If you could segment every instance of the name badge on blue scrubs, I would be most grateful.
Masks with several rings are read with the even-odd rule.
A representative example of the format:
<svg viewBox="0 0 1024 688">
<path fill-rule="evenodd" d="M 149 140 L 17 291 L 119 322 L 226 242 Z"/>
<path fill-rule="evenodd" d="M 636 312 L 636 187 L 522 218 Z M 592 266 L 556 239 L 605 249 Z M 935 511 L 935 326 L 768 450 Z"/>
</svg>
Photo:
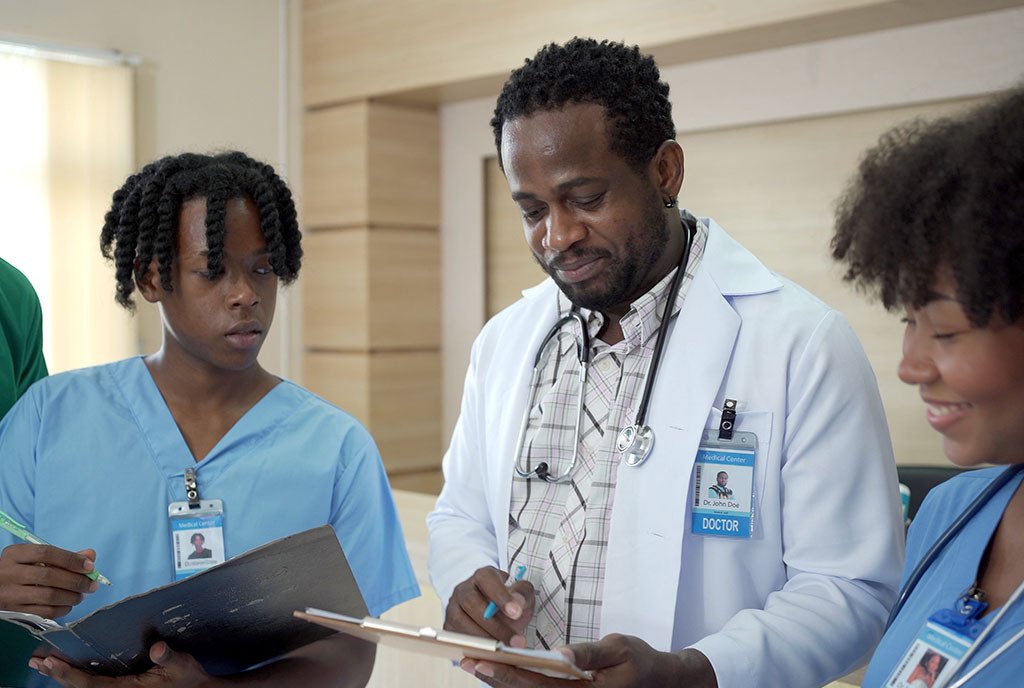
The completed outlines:
<svg viewBox="0 0 1024 688">
<path fill-rule="evenodd" d="M 738 538 L 748 538 L 752 537 L 754 521 L 753 494 L 757 441 L 756 434 L 748 432 L 730 432 L 731 438 L 727 439 L 720 433 L 718 439 L 706 431 L 699 446 L 695 463 L 695 483 L 693 501 L 691 530 L 694 534 Z"/>
<path fill-rule="evenodd" d="M 931 615 L 886 682 L 884 688 L 915 688 L 944 686 L 955 674 L 965 655 L 984 628 L 984 623 L 979 620 L 979 616 L 988 606 L 974 590 L 973 586 L 959 598 L 954 609 L 942 609 Z"/>
<path fill-rule="evenodd" d="M 184 477 L 187 501 L 172 502 L 168 507 L 171 535 L 172 559 L 176 581 L 221 563 L 227 559 L 224 540 L 224 510 L 222 500 L 216 499 L 204 500 L 200 498 L 195 469 L 187 469 Z"/>
</svg>

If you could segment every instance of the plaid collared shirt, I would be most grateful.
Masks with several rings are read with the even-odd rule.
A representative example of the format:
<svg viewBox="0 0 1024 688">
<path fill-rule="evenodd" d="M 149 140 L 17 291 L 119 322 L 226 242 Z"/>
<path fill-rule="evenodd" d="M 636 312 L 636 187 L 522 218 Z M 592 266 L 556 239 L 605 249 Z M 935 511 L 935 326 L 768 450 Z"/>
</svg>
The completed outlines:
<svg viewBox="0 0 1024 688">
<path fill-rule="evenodd" d="M 592 359 L 584 397 L 583 418 L 575 464 L 567 481 L 559 484 L 514 476 L 509 513 L 509 569 L 521 564 L 528 566 L 527 577 L 536 588 L 535 614 L 526 632 L 530 646 L 546 647 L 598 639 L 608 533 L 614 497 L 615 480 L 621 456 L 615 446 L 619 431 L 634 421 L 651 361 L 674 269 L 650 291 L 635 301 L 620 322 L 625 339 L 611 346 L 595 337 L 604 323 L 601 313 L 583 311 L 591 338 Z M 576 325 L 565 326 L 546 359 L 541 362 L 541 374 L 531 394 L 528 425 L 520 464 L 529 469 L 546 460 L 553 475 L 562 476 L 570 467 L 579 391 Z M 678 314 L 706 247 L 708 228 L 698 220 L 686 269 L 670 316 Z M 559 314 L 565 316 L 572 306 L 563 294 L 559 294 Z"/>
</svg>

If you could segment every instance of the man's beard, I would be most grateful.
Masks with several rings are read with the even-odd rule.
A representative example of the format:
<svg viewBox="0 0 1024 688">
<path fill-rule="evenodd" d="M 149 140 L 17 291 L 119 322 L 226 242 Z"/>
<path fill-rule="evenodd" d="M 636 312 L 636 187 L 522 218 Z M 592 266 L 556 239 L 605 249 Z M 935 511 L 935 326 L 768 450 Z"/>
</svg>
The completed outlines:
<svg viewBox="0 0 1024 688">
<path fill-rule="evenodd" d="M 600 280 L 589 288 L 582 283 L 567 283 L 559 279 L 556 267 L 550 267 L 535 254 L 534 258 L 576 307 L 603 312 L 609 308 L 636 300 L 643 293 L 637 293 L 643 283 L 649 279 L 651 270 L 663 254 L 669 238 L 669 231 L 660 206 L 651 204 L 642 219 L 642 232 L 630 234 L 623 251 L 618 257 L 603 249 L 571 251 L 558 256 L 560 262 L 574 261 L 583 258 L 606 258 L 610 261 L 601 274 L 586 281 Z"/>
</svg>

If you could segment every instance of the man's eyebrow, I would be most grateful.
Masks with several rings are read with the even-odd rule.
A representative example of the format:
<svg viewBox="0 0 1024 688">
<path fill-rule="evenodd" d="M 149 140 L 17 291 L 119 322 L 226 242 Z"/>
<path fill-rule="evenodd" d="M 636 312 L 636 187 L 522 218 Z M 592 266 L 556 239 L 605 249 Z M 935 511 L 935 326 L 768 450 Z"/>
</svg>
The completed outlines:
<svg viewBox="0 0 1024 688">
<path fill-rule="evenodd" d="M 563 182 L 556 187 L 557 193 L 563 193 L 578 187 L 601 181 L 601 178 L 591 177 L 581 177 Z M 536 194 L 520 191 L 511 193 L 513 201 L 528 200 L 536 198 Z"/>
</svg>

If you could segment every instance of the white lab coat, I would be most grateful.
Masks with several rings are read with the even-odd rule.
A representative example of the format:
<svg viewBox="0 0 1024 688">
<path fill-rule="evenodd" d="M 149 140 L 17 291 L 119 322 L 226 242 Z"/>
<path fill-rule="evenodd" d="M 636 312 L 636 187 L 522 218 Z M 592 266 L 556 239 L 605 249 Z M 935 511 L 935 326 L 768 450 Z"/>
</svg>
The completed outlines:
<svg viewBox="0 0 1024 688">
<path fill-rule="evenodd" d="M 903 534 L 892 449 L 875 379 L 860 345 L 843 317 L 797 286 L 772 273 L 712 221 L 704 219 L 710 228 L 707 248 L 678 317 L 673 320 L 647 417 L 656 434 L 652 456 L 640 467 L 619 466 L 609 538 L 600 635 L 614 632 L 638 636 L 660 651 L 696 647 L 711 660 L 721 688 L 818 686 L 854 668 L 876 644 L 895 594 L 902 564 Z M 431 581 L 445 604 L 456 586 L 483 565 L 506 568 L 509 508 L 515 449 L 537 346 L 557 317 L 556 286 L 549 279 L 488 322 L 474 344 L 459 420 L 444 460 L 445 486 L 429 518 Z M 690 532 L 694 460 L 702 430 L 717 427 L 724 398 L 738 399 L 737 431 L 752 431 L 759 437 L 755 482 L 756 522 L 752 539 L 701 537 Z"/>
</svg>

